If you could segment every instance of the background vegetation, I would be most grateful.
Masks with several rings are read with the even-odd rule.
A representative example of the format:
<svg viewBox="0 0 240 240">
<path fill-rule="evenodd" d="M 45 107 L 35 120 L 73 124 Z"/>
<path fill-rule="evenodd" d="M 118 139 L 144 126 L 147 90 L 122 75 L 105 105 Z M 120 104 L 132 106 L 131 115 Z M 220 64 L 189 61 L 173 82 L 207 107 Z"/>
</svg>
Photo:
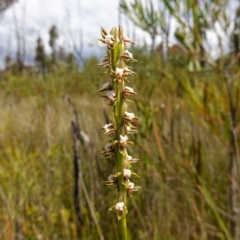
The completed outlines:
<svg viewBox="0 0 240 240">
<path fill-rule="evenodd" d="M 239 239 L 239 154 L 240 120 L 239 102 L 240 98 L 239 39 L 238 23 L 239 11 L 237 9 L 234 27 L 230 28 L 229 18 L 226 14 L 226 1 L 204 1 L 202 5 L 195 1 L 186 1 L 186 5 L 179 5 L 177 1 L 167 1 L 157 10 L 151 5 L 136 1 L 131 5 L 122 0 L 121 11 L 136 24 L 152 36 L 153 44 L 149 51 L 148 47 L 133 47 L 131 50 L 138 61 L 132 66 L 137 75 L 131 78 L 131 83 L 138 94 L 131 106 L 135 113 L 141 119 L 138 134 L 133 136 L 134 146 L 131 155 L 141 158 L 134 170 L 142 176 L 138 183 L 143 188 L 130 200 L 128 222 L 130 239 L 166 240 L 171 239 Z M 56 49 L 57 29 L 54 25 L 50 31 L 51 56 L 46 56 L 41 39 L 37 41 L 35 66 L 26 66 L 18 57 L 15 61 L 6 56 L 6 68 L 1 74 L 0 91 L 0 239 L 6 240 L 21 239 L 33 240 L 38 239 L 68 240 L 87 239 L 118 239 L 116 216 L 107 210 L 113 203 L 115 192 L 106 188 L 104 183 L 114 163 L 105 159 L 99 153 L 104 145 L 104 136 L 99 130 L 106 119 L 103 104 L 96 92 L 107 79 L 100 68 L 94 67 L 98 61 L 96 58 L 85 59 L 81 71 L 77 66 L 72 53 L 65 53 Z M 225 55 L 219 40 L 220 56 L 213 60 L 206 48 L 207 40 L 205 32 L 210 29 L 218 35 L 212 28 L 214 21 L 228 31 L 232 28 L 231 41 L 231 50 Z M 76 177 L 74 166 L 74 144 L 70 122 L 77 120 L 73 110 L 77 111 L 80 134 L 79 139 L 83 141 L 84 132 L 88 137 L 79 146 L 81 162 L 81 193 L 78 197 L 81 209 L 76 210 L 74 190 Z M 179 44 L 169 48 L 168 39 L 168 21 L 173 17 L 178 25 L 176 34 Z M 155 45 L 155 37 L 159 34 L 163 36 L 164 42 L 158 49 Z M 187 23 L 185 16 L 192 16 Z"/>
</svg>

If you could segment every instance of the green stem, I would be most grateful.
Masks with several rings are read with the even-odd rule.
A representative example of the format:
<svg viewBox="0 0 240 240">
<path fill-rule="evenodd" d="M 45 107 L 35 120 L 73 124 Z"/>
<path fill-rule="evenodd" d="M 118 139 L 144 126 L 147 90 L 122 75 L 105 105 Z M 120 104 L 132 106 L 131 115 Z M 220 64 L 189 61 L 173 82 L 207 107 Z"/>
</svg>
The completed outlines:
<svg viewBox="0 0 240 240">
<path fill-rule="evenodd" d="M 120 221 L 120 225 L 121 239 L 123 240 L 127 240 L 127 222 L 126 215 L 124 215 L 124 216 Z M 123 180 L 121 175 L 118 179 L 118 188 L 119 194 L 121 194 L 122 195 L 124 204 L 127 205 L 127 199 L 126 188 L 122 183 Z M 117 172 L 122 172 L 123 164 L 123 156 L 119 151 L 118 146 L 116 150 L 117 152 L 116 156 L 117 158 Z"/>
<path fill-rule="evenodd" d="M 116 126 L 116 130 L 114 140 L 119 140 L 119 139 L 123 125 L 123 120 L 122 122 L 123 117 L 122 115 L 123 104 L 123 100 L 121 94 L 121 90 L 120 83 L 115 83 L 117 84 L 116 89 L 116 93 L 118 97 L 117 101 L 113 109 L 114 111 L 114 115 Z M 117 172 L 122 172 L 123 166 L 124 157 L 123 156 L 120 152 L 120 150 L 118 145 L 116 145 L 116 168 Z M 118 179 L 118 194 L 122 196 L 125 206 L 127 205 L 126 192 L 126 188 L 124 184 L 123 186 L 123 179 L 121 175 Z M 124 215 L 124 216 L 120 221 L 121 240 L 127 240 L 127 226 L 126 215 Z"/>
<path fill-rule="evenodd" d="M 127 224 L 126 215 L 120 220 L 121 228 L 121 234 L 122 240 L 127 240 L 128 239 L 127 234 Z"/>
<path fill-rule="evenodd" d="M 122 90 L 124 86 L 124 83 L 118 82 L 113 82 L 112 78 L 112 83 L 114 87 L 117 98 L 115 105 L 113 107 L 113 115 L 114 117 L 116 130 L 115 131 L 114 141 L 118 141 L 123 127 L 123 121 L 124 103 L 122 94 Z M 123 178 L 121 175 L 118 179 L 117 187 L 118 189 L 118 195 L 121 196 L 123 203 L 124 201 L 125 207 L 127 204 L 127 197 L 126 188 L 124 184 L 121 182 L 123 182 Z M 116 167 L 116 172 L 122 172 L 123 170 L 123 164 L 124 158 L 122 154 L 120 152 L 119 145 L 115 145 Z M 112 50 L 111 51 L 111 58 L 112 70 L 115 71 L 116 69 L 117 62 L 120 57 L 120 51 L 121 45 L 119 44 Z M 123 240 L 127 240 L 127 222 L 126 215 L 125 215 L 119 220 L 120 227 L 121 239 Z"/>
</svg>

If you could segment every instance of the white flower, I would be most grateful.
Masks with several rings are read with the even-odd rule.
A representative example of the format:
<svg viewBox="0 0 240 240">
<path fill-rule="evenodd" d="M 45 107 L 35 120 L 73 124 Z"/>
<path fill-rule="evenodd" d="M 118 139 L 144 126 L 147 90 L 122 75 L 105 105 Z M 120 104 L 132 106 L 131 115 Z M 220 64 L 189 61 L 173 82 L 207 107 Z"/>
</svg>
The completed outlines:
<svg viewBox="0 0 240 240">
<path fill-rule="evenodd" d="M 124 87 L 123 91 L 127 92 L 134 93 L 134 92 L 133 88 L 127 86 L 125 87 Z"/>
<path fill-rule="evenodd" d="M 129 190 L 134 189 L 134 185 L 135 186 L 133 182 L 129 182 L 128 184 L 128 188 Z"/>
<path fill-rule="evenodd" d="M 128 67 L 124 67 L 124 73 L 133 73 Z"/>
<path fill-rule="evenodd" d="M 107 90 L 111 90 L 112 88 L 111 84 L 109 82 L 105 82 L 107 83 L 104 83 L 101 89 L 97 91 L 99 92 L 103 92 Z"/>
<path fill-rule="evenodd" d="M 107 91 L 106 95 L 108 99 L 112 100 L 110 101 L 115 101 L 116 94 L 115 93 L 112 89 L 111 91 Z"/>
<path fill-rule="evenodd" d="M 126 111 L 125 114 L 125 115 L 129 120 L 133 120 L 135 118 L 135 114 L 133 113 L 131 113 Z"/>
<path fill-rule="evenodd" d="M 126 147 L 128 143 L 127 142 L 128 140 L 128 136 L 126 135 L 124 136 L 120 135 L 120 144 L 124 147 L 125 145 Z"/>
<path fill-rule="evenodd" d="M 124 68 L 119 68 L 117 67 L 115 71 L 115 73 L 117 76 L 122 77 L 124 73 Z"/>
<path fill-rule="evenodd" d="M 106 89 L 110 87 L 112 85 L 108 82 L 107 82 L 103 84 L 102 89 Z"/>
<path fill-rule="evenodd" d="M 131 192 L 133 192 L 137 191 L 142 187 L 138 186 L 134 186 L 136 185 L 132 182 L 128 181 L 127 186 L 126 185 L 129 194 L 131 194 Z"/>
<path fill-rule="evenodd" d="M 105 124 L 103 128 L 105 131 L 105 133 L 111 132 L 114 128 L 113 124 L 109 123 L 111 124 Z"/>
<path fill-rule="evenodd" d="M 127 67 L 121 68 L 117 67 L 115 71 L 116 72 L 113 72 L 115 77 L 114 81 L 116 80 L 118 81 L 123 81 L 121 80 L 129 81 L 125 78 L 129 75 L 136 74 Z"/>
<path fill-rule="evenodd" d="M 113 43 L 112 38 L 113 40 L 113 35 L 109 34 L 107 34 L 107 36 L 106 34 L 104 39 L 106 44 L 112 44 Z"/>
<path fill-rule="evenodd" d="M 114 182 L 115 180 L 115 176 L 112 174 L 111 173 L 108 177 L 108 181 L 110 182 Z"/>
<path fill-rule="evenodd" d="M 129 163 L 135 163 L 136 162 L 140 160 L 132 157 L 133 156 L 126 155 L 125 158 Z"/>
<path fill-rule="evenodd" d="M 137 130 L 132 126 L 130 126 L 126 125 L 125 128 L 127 134 L 133 134 L 137 132 Z"/>
<path fill-rule="evenodd" d="M 131 54 L 127 49 L 126 51 L 125 49 L 124 54 L 126 54 L 131 58 L 133 58 L 132 52 Z"/>
<path fill-rule="evenodd" d="M 97 66 L 101 66 L 105 68 L 110 68 L 110 61 L 108 57 L 109 56 L 106 56 L 102 59 L 101 60 L 97 65 Z"/>
<path fill-rule="evenodd" d="M 125 50 L 122 56 L 121 56 L 125 62 L 127 62 L 132 61 L 133 62 L 137 60 L 133 59 L 133 54 L 127 50 Z"/>
<path fill-rule="evenodd" d="M 106 150 L 104 151 L 108 151 L 107 152 L 112 150 L 112 145 L 113 144 L 110 143 L 106 144 L 104 148 Z"/>
<path fill-rule="evenodd" d="M 128 155 L 126 157 L 128 161 L 130 161 L 134 158 L 132 156 Z"/>
<path fill-rule="evenodd" d="M 107 44 L 107 47 L 111 49 L 114 47 L 114 40 L 115 42 L 114 36 L 110 33 L 109 33 L 103 28 L 101 28 L 101 34 L 102 38 L 99 39 L 101 42 Z"/>
<path fill-rule="evenodd" d="M 123 211 L 124 209 L 124 202 L 118 202 L 115 207 L 116 210 L 119 211 Z"/>
<path fill-rule="evenodd" d="M 128 178 L 132 177 L 131 176 L 131 172 L 132 173 L 130 169 L 123 169 L 123 177 Z"/>
</svg>

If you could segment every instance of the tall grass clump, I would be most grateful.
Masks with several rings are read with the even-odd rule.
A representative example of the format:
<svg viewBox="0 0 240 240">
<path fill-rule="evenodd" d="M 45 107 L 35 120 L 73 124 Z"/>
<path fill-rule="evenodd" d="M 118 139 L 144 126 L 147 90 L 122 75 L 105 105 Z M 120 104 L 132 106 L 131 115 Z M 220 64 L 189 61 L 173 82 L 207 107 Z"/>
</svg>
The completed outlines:
<svg viewBox="0 0 240 240">
<path fill-rule="evenodd" d="M 127 238 L 127 225 L 126 216 L 128 212 L 127 207 L 127 196 L 131 196 L 132 191 L 138 191 L 140 187 L 136 187 L 130 179 L 134 177 L 140 177 L 131 170 L 131 164 L 136 162 L 139 160 L 129 155 L 127 150 L 129 146 L 133 145 L 133 142 L 129 140 L 129 135 L 136 133 L 136 127 L 139 119 L 132 112 L 128 112 L 128 102 L 132 102 L 128 98 L 136 93 L 131 87 L 125 85 L 129 83 L 128 76 L 135 74 L 126 64 L 126 62 L 134 62 L 133 56 L 129 51 L 125 49 L 127 43 L 134 43 L 124 35 L 122 27 L 113 27 L 109 33 L 102 28 L 101 31 L 102 38 L 99 40 L 107 45 L 107 53 L 103 60 L 98 65 L 107 69 L 106 73 L 108 73 L 111 77 L 111 82 L 105 82 L 99 92 L 103 92 L 105 94 L 101 96 L 106 99 L 107 103 L 106 105 L 110 107 L 111 118 L 111 122 L 104 125 L 103 129 L 107 138 L 108 143 L 105 146 L 103 153 L 107 158 L 114 159 L 115 163 L 115 166 L 108 178 L 106 185 L 117 190 L 116 203 L 108 210 L 116 210 L 118 219 L 120 223 L 120 227 L 121 239 L 126 240 Z"/>
</svg>

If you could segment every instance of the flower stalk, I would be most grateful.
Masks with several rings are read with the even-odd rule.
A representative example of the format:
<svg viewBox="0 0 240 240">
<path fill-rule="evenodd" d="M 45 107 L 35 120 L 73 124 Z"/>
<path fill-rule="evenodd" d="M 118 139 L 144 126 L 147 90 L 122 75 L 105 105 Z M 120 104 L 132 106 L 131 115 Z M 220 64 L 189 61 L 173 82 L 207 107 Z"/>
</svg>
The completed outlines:
<svg viewBox="0 0 240 240">
<path fill-rule="evenodd" d="M 106 107 L 108 105 L 111 109 L 112 122 L 105 124 L 102 129 L 108 138 L 108 142 L 101 153 L 102 153 L 107 157 L 113 158 L 115 162 L 115 166 L 107 181 L 105 182 L 107 186 L 117 188 L 117 195 L 116 204 L 109 209 L 117 211 L 117 217 L 120 223 L 121 240 L 127 240 L 127 221 L 126 216 L 128 212 L 127 205 L 127 197 L 131 195 L 132 192 L 139 190 L 140 186 L 135 187 L 134 183 L 129 180 L 135 177 L 140 177 L 129 168 L 131 168 L 131 164 L 136 162 L 139 160 L 128 155 L 128 147 L 134 145 L 129 139 L 129 135 L 137 132 L 136 127 L 139 119 L 132 113 L 127 112 L 128 102 L 132 102 L 128 98 L 137 94 L 131 87 L 126 86 L 126 82 L 129 83 L 128 76 L 136 74 L 125 64 L 130 61 L 134 62 L 136 61 L 128 50 L 125 49 L 127 43 L 133 43 L 129 38 L 124 35 L 122 27 L 113 27 L 109 33 L 104 29 L 102 27 L 101 32 L 102 38 L 98 40 L 107 45 L 107 54 L 101 62 L 96 65 L 108 69 L 103 73 L 110 74 L 111 78 L 111 82 L 104 83 L 99 92 L 105 94 L 101 96 L 107 101 Z"/>
</svg>

